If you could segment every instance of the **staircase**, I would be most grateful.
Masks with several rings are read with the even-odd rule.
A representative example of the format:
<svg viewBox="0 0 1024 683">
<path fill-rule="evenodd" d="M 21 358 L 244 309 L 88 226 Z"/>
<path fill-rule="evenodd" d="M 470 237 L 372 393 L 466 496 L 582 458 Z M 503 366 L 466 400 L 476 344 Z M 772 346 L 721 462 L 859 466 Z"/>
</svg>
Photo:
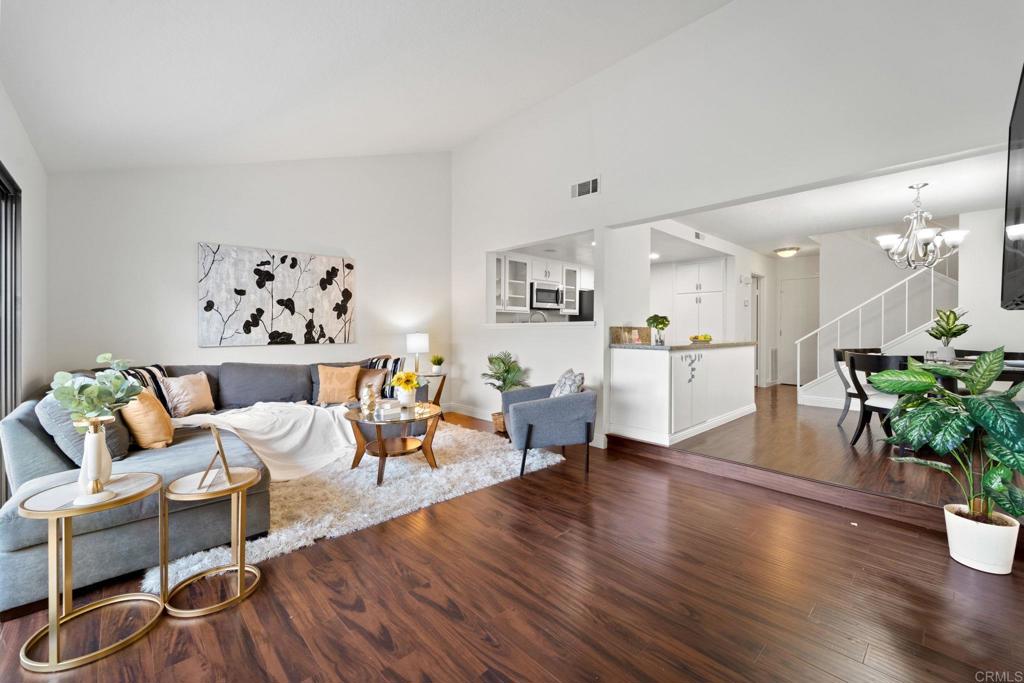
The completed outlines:
<svg viewBox="0 0 1024 683">
<path fill-rule="evenodd" d="M 796 341 L 796 381 L 798 393 L 829 380 L 836 375 L 833 363 L 833 348 L 847 348 L 881 347 L 883 351 L 890 350 L 930 327 L 937 308 L 948 309 L 958 307 L 958 281 L 954 278 L 925 268 L 914 273 L 819 327 Z"/>
</svg>

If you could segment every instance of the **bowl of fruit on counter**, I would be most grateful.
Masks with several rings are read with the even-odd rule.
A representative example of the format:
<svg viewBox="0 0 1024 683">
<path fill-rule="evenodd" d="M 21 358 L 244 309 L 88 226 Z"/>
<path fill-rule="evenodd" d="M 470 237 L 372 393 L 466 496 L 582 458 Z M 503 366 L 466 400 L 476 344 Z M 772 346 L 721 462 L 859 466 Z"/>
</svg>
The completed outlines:
<svg viewBox="0 0 1024 683">
<path fill-rule="evenodd" d="M 688 338 L 692 344 L 710 344 L 712 341 L 712 336 L 709 334 L 695 334 L 697 335 L 692 335 Z"/>
</svg>

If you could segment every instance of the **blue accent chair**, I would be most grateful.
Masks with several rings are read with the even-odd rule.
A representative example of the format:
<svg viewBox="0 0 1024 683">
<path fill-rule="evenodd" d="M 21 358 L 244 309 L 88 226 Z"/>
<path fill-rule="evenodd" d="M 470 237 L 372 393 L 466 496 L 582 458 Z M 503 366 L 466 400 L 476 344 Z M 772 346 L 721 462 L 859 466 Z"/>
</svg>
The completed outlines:
<svg viewBox="0 0 1024 683">
<path fill-rule="evenodd" d="M 551 398 L 550 394 L 554 385 L 550 384 L 510 391 L 502 394 L 502 410 L 505 418 L 506 428 L 514 448 L 523 450 L 520 476 L 524 475 L 527 453 L 530 448 L 563 447 L 570 445 L 585 444 L 585 471 L 589 472 L 589 444 L 593 436 L 593 428 L 596 421 L 596 394 L 587 388 L 578 393 Z"/>
</svg>

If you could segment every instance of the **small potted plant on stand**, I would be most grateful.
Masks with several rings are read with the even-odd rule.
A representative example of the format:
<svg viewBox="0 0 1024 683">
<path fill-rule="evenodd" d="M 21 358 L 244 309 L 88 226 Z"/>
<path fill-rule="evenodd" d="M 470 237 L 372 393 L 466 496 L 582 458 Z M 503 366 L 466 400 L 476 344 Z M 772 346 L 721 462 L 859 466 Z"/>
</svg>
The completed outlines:
<svg viewBox="0 0 1024 683">
<path fill-rule="evenodd" d="M 481 374 L 487 385 L 492 387 L 501 393 L 528 386 L 525 380 L 527 372 L 507 350 L 499 353 L 488 355 L 488 371 Z M 504 414 L 500 410 L 492 414 L 492 421 L 496 432 L 505 432 Z"/>
<path fill-rule="evenodd" d="M 129 362 L 121 360 L 113 360 L 110 353 L 98 355 L 95 362 L 110 365 L 109 369 L 96 372 L 94 377 L 82 375 L 75 376 L 65 371 L 56 372 L 50 385 L 55 400 L 68 411 L 77 430 L 85 435 L 83 455 L 78 482 L 80 495 L 74 499 L 74 505 L 88 505 L 108 500 L 115 495 L 113 491 L 103 490 L 111 477 L 112 461 L 106 442 L 105 425 L 115 421 L 115 412 L 125 406 L 142 392 L 142 386 L 134 379 L 125 377 L 122 371 L 128 368 Z"/>
<path fill-rule="evenodd" d="M 657 346 L 665 346 L 664 331 L 669 326 L 670 322 L 669 318 L 665 316 L 657 314 L 653 314 L 646 319 L 646 323 L 654 332 L 652 335 L 652 345 Z"/>
<path fill-rule="evenodd" d="M 959 321 L 964 317 L 953 310 L 946 310 L 938 309 L 933 327 L 926 332 L 933 338 L 942 342 L 942 346 L 935 352 L 937 359 L 946 362 L 953 362 L 956 358 L 955 351 L 950 345 L 952 340 L 965 334 L 970 326 Z"/>
<path fill-rule="evenodd" d="M 396 374 L 391 381 L 391 385 L 395 388 L 395 392 L 401 406 L 405 407 L 409 407 L 416 404 L 416 391 L 420 385 L 418 375 L 412 371 L 404 371 Z"/>
<path fill-rule="evenodd" d="M 440 355 L 436 354 L 431 356 L 432 373 L 439 374 L 442 372 L 442 368 L 445 358 Z"/>
<path fill-rule="evenodd" d="M 869 382 L 882 392 L 901 395 L 888 416 L 893 432 L 890 443 L 917 450 L 927 446 L 935 453 L 950 460 L 934 460 L 918 457 L 893 457 L 894 461 L 930 467 L 951 476 L 962 492 L 966 503 L 945 505 L 944 509 L 950 557 L 965 565 L 988 573 L 1007 574 L 1011 572 L 1019 527 L 1018 517 L 1024 516 L 1024 492 L 1014 484 L 1014 473 L 1024 473 L 1024 414 L 1013 399 L 1024 387 L 1024 381 L 1001 393 L 988 390 L 1003 371 L 1004 353 L 1001 347 L 979 357 L 972 367 L 965 370 L 942 364 L 924 364 L 910 358 L 907 370 L 888 370 L 870 375 Z M 962 382 L 969 393 L 963 396 L 955 390 L 957 381 Z M 944 387 L 942 378 L 947 378 L 950 388 Z M 994 510 L 997 505 L 1004 513 Z"/>
</svg>

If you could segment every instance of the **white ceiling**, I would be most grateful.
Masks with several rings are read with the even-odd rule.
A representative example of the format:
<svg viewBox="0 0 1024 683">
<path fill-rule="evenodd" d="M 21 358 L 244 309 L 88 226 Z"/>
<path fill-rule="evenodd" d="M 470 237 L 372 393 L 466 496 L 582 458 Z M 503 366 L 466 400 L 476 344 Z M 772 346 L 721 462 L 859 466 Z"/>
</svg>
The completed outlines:
<svg viewBox="0 0 1024 683">
<path fill-rule="evenodd" d="M 781 196 L 678 217 L 680 222 L 754 250 L 769 254 L 777 247 L 796 245 L 809 252 L 818 249 L 811 236 L 825 233 L 882 226 L 899 227 L 903 216 L 909 213 L 914 194 L 907 186 L 926 181 L 930 185 L 922 191 L 923 207 L 936 217 L 957 215 L 963 212 L 999 207 L 1005 202 L 1006 152 L 998 152 Z"/>
<path fill-rule="evenodd" d="M 723 256 L 722 252 L 685 240 L 657 229 L 651 229 L 651 252 L 659 254 L 658 263 L 688 261 Z"/>
<path fill-rule="evenodd" d="M 250 162 L 451 149 L 513 114 L 559 92 L 721 6 L 728 0 L 513 0 L 263 0 L 171 1 L 165 0 L 5 0 L 0 17 L 0 76 L 48 171 L 100 168 Z"/>
<path fill-rule="evenodd" d="M 507 250 L 535 257 L 589 266 L 594 266 L 593 230 L 588 230 L 553 239 Z"/>
</svg>

